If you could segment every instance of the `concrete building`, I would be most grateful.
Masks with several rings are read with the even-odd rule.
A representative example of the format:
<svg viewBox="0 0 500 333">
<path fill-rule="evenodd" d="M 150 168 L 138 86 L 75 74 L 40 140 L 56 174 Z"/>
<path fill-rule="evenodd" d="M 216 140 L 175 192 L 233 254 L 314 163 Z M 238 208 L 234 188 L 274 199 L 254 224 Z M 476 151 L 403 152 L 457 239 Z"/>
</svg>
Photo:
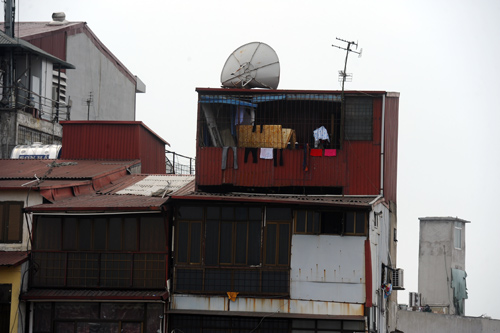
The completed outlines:
<svg viewBox="0 0 500 333">
<path fill-rule="evenodd" d="M 429 305 L 433 312 L 445 314 L 465 315 L 465 300 L 467 296 L 466 283 L 465 254 L 466 249 L 465 242 L 465 232 L 467 221 L 454 217 L 426 217 L 420 219 L 419 255 L 418 292 L 421 296 L 421 305 Z"/>
<path fill-rule="evenodd" d="M 0 158 L 9 158 L 13 148 L 17 145 L 28 145 L 38 141 L 44 144 L 60 144 L 62 135 L 62 128 L 57 120 L 64 116 L 68 109 L 64 103 L 58 104 L 53 98 L 53 91 L 58 90 L 60 86 L 58 82 L 53 80 L 53 73 L 58 73 L 64 70 L 73 70 L 74 66 L 20 39 L 11 37 L 0 30 L 0 57 L 4 72 L 0 86 L 2 97 L 0 104 Z"/>
<path fill-rule="evenodd" d="M 63 86 L 58 94 L 59 102 L 71 105 L 70 113 L 62 120 L 135 120 L 136 110 L 136 94 L 145 92 L 146 86 L 137 76 L 133 75 L 117 57 L 102 43 L 85 22 L 75 22 L 67 21 L 64 13 L 54 13 L 51 20 L 44 22 L 15 22 L 15 30 L 18 37 L 63 60 L 75 64 L 76 70 L 63 73 L 59 76 L 54 73 L 54 81 L 59 81 Z M 4 29 L 4 25 L 0 23 L 0 29 Z"/>
</svg>

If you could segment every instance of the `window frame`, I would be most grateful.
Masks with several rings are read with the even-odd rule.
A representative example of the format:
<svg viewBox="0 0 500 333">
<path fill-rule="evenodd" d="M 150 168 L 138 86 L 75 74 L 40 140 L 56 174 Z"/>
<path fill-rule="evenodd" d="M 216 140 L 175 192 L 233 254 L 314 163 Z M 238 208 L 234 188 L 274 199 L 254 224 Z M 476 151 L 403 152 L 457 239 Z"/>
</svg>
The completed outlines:
<svg viewBox="0 0 500 333">
<path fill-rule="evenodd" d="M 24 201 L 2 201 L 0 204 L 0 243 L 9 244 L 22 243 L 23 239 L 23 230 L 24 220 L 23 215 Z M 10 229 L 14 226 L 12 222 L 13 218 L 11 209 L 15 207 L 15 206 L 19 206 L 19 210 L 13 213 L 18 215 L 17 226 L 15 226 L 18 230 L 13 232 L 18 234 L 11 239 L 10 237 L 13 236 Z"/>
<path fill-rule="evenodd" d="M 368 231 L 369 213 L 367 210 L 329 210 L 321 209 L 319 210 L 311 208 L 302 208 L 294 210 L 293 225 L 293 234 L 314 235 L 335 235 L 358 236 L 366 236 Z M 327 214 L 334 214 L 339 216 L 341 220 L 336 222 L 341 224 L 340 225 L 341 232 L 329 232 L 325 231 L 325 226 L 323 220 Z M 363 223 L 363 232 L 359 232 L 357 229 L 358 225 L 358 214 L 364 214 Z M 347 231 L 348 215 L 353 214 L 353 220 L 354 224 L 352 228 L 353 231 Z M 298 219 L 301 217 L 298 215 L 302 215 L 306 218 L 304 223 L 300 222 L 301 225 L 304 224 L 304 228 L 298 229 L 299 224 Z M 310 222 L 309 220 L 312 216 L 312 228 L 309 227 Z"/>
</svg>

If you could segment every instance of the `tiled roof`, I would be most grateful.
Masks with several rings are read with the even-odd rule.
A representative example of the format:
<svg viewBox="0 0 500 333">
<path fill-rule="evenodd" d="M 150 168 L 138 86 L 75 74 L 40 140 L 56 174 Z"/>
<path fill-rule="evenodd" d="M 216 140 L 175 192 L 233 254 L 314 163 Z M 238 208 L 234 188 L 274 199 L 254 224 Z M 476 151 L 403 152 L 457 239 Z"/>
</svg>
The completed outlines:
<svg viewBox="0 0 500 333">
<path fill-rule="evenodd" d="M 33 289 L 21 295 L 21 299 L 26 300 L 34 300 L 38 299 L 51 300 L 78 300 L 82 299 L 87 300 L 158 300 L 165 301 L 168 297 L 168 292 L 165 290 L 139 290 L 141 291 L 133 290 L 77 290 L 55 289 Z"/>
<path fill-rule="evenodd" d="M 25 251 L 0 251 L 0 266 L 16 266 L 21 264 L 27 260 L 28 258 L 28 253 Z"/>
<path fill-rule="evenodd" d="M 16 159 L 4 159 L 0 161 L 0 179 L 6 180 L 9 179 L 25 179 L 29 180 L 40 179 L 90 179 L 120 170 L 124 170 L 129 167 L 140 163 L 140 160 L 132 161 L 124 161 L 84 160 L 38 160 Z"/>
</svg>

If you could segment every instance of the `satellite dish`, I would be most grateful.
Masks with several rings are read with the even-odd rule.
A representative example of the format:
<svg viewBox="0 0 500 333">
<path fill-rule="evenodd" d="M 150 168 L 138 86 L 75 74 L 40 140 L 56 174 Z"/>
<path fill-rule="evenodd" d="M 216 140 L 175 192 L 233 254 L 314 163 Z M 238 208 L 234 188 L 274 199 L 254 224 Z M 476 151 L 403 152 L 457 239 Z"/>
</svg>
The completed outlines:
<svg viewBox="0 0 500 333">
<path fill-rule="evenodd" d="M 278 58 L 276 52 L 267 44 L 259 42 L 253 42 L 244 45 L 235 50 L 227 59 L 221 74 L 221 82 L 223 87 L 230 88 L 260 88 L 277 89 L 279 82 L 280 67 Z"/>
</svg>

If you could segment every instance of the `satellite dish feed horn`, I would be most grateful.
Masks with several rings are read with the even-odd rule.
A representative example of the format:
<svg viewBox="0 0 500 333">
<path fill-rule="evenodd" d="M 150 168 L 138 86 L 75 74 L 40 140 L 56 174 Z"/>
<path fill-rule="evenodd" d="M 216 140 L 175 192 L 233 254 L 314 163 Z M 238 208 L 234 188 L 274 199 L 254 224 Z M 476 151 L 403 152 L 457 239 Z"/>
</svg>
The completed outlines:
<svg viewBox="0 0 500 333">
<path fill-rule="evenodd" d="M 235 50 L 227 59 L 221 74 L 221 83 L 223 87 L 230 88 L 260 88 L 277 89 L 279 82 L 280 69 L 279 60 L 275 51 L 267 44 L 259 42 L 253 42 L 244 45 Z"/>
</svg>

